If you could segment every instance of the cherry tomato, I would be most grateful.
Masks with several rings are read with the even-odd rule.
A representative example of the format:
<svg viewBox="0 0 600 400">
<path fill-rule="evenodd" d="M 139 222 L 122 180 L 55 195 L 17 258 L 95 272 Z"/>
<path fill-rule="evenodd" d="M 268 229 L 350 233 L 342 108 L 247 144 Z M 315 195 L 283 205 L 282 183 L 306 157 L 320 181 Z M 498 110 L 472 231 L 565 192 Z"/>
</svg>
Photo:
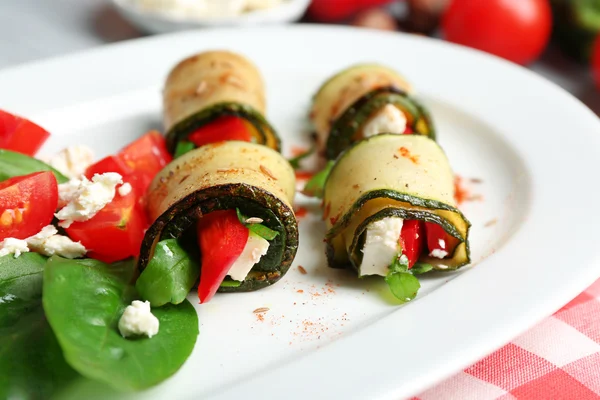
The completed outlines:
<svg viewBox="0 0 600 400">
<path fill-rule="evenodd" d="M 10 238 L 24 239 L 36 234 L 44 227 L 51 223 L 58 204 L 58 184 L 52 172 L 45 171 L 17 177 L 0 182 L 0 241 Z"/>
<path fill-rule="evenodd" d="M 400 239 L 400 244 L 402 248 L 402 254 L 407 256 L 409 262 L 409 270 L 417 262 L 422 253 L 425 240 L 425 234 L 422 221 L 417 220 L 405 220 L 403 224 Z"/>
<path fill-rule="evenodd" d="M 75 241 L 79 241 L 89 250 L 88 256 L 104 262 L 110 263 L 139 255 L 141 245 L 145 231 L 149 225 L 145 213 L 139 204 L 135 193 L 133 191 L 124 197 L 117 193 L 112 201 L 88 221 L 74 222 L 66 231 L 69 237 Z"/>
<path fill-rule="evenodd" d="M 10 150 L 32 156 L 36 154 L 39 149 L 50 136 L 48 132 L 39 126 L 28 120 L 1 110 L 0 111 L 0 148 Z"/>
<path fill-rule="evenodd" d="M 600 89 L 600 36 L 595 40 L 592 52 L 592 59 L 591 61 L 593 77 L 597 88 Z"/>
<path fill-rule="evenodd" d="M 351 16 L 361 10 L 385 4 L 390 2 L 390 0 L 312 0 L 307 12 L 310 17 L 318 21 L 325 22 L 334 22 L 343 20 Z"/>
<path fill-rule="evenodd" d="M 550 6 L 547 0 L 453 0 L 443 17 L 441 26 L 447 40 L 491 53 L 519 64 L 527 64 L 537 59 L 546 46 L 550 37 L 552 22 L 552 18 Z"/>
<path fill-rule="evenodd" d="M 215 211 L 203 216 L 197 223 L 198 242 L 201 250 L 201 273 L 198 291 L 200 303 L 206 303 L 213 297 L 233 264 L 241 254 L 248 240 L 249 230 L 239 220 L 235 210 Z"/>
<path fill-rule="evenodd" d="M 427 222 L 426 221 L 425 226 L 427 241 L 427 246 L 430 255 L 434 250 L 442 251 L 450 255 L 453 253 L 454 249 L 459 243 L 458 239 L 455 238 L 447 233 L 443 228 L 443 227 L 435 223 Z"/>
<path fill-rule="evenodd" d="M 198 147 L 211 143 L 229 140 L 236 140 L 249 142 L 253 139 L 249 127 L 249 123 L 245 119 L 234 116 L 224 116 L 215 120 L 210 123 L 199 128 L 193 132 L 188 136 L 188 140 L 195 144 Z"/>
</svg>

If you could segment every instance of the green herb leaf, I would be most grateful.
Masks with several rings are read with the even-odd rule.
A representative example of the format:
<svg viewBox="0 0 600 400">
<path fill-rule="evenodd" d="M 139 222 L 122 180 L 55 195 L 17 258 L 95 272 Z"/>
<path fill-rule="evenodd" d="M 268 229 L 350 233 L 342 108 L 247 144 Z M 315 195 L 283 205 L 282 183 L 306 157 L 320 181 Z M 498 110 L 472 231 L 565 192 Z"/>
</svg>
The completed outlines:
<svg viewBox="0 0 600 400">
<path fill-rule="evenodd" d="M 241 286 L 242 282 L 238 281 L 230 280 L 224 280 L 221 284 L 220 286 L 223 287 L 237 287 Z"/>
<path fill-rule="evenodd" d="M 188 252 L 180 246 L 176 239 L 167 239 L 158 243 L 155 248 L 154 254 L 146 267 L 139 277 L 136 283 L 136 288 L 143 299 L 149 301 L 153 307 L 159 307 L 168 303 L 175 304 L 179 304 L 184 301 L 189 292 L 196 282 L 199 276 L 199 266 Z"/>
<path fill-rule="evenodd" d="M 255 223 L 247 223 L 248 217 L 244 216 L 238 208 L 236 208 L 236 212 L 238 217 L 238 220 L 252 232 L 266 240 L 272 240 L 276 238 L 280 233 L 276 231 L 269 228 L 264 225 Z"/>
<path fill-rule="evenodd" d="M 415 275 L 423 274 L 432 270 L 433 266 L 431 264 L 416 262 L 413 266 L 410 271 Z"/>
<path fill-rule="evenodd" d="M 322 198 L 325 184 L 328 177 L 335 163 L 334 161 L 329 161 L 324 169 L 313 176 L 306 184 L 303 191 L 303 194 L 313 197 Z"/>
<path fill-rule="evenodd" d="M 416 296 L 420 286 L 418 279 L 410 273 L 406 272 L 393 272 L 388 274 L 385 279 L 393 295 L 401 301 L 406 302 L 413 300 Z"/>
<path fill-rule="evenodd" d="M 66 362 L 55 336 L 45 318 L 42 306 L 42 277 L 46 259 L 35 253 L 26 253 L 17 258 L 10 255 L 0 257 L 0 320 L 0 398 L 20 398 L 27 399 L 50 398 L 70 382 L 80 376 Z"/>
<path fill-rule="evenodd" d="M 0 181 L 3 181 L 13 177 L 27 175 L 35 172 L 46 171 L 51 171 L 55 176 L 59 184 L 60 183 L 64 183 L 70 180 L 58 171 L 41 161 L 20 153 L 0 149 Z"/>
<path fill-rule="evenodd" d="M 395 257 L 391 264 L 389 268 L 389 273 L 397 273 L 408 272 L 409 268 L 408 267 L 408 258 L 404 255 L 400 255 L 399 257 Z"/>
<path fill-rule="evenodd" d="M 300 168 L 300 162 L 304 159 L 305 159 L 314 153 L 317 147 L 313 145 L 311 148 L 304 152 L 291 159 L 288 160 L 288 161 L 295 171 L 296 170 Z"/>
<path fill-rule="evenodd" d="M 177 158 L 188 152 L 192 150 L 196 147 L 194 143 L 187 141 L 183 140 L 185 141 L 179 141 L 177 144 L 174 155 L 174 158 Z"/>
<path fill-rule="evenodd" d="M 169 305 L 152 311 L 161 323 L 159 333 L 153 338 L 124 339 L 117 329 L 119 320 L 126 306 L 137 297 L 134 288 L 122 278 L 122 270 L 117 274 L 113 273 L 111 266 L 92 259 L 69 260 L 54 256 L 49 259 L 44 270 L 43 303 L 47 318 L 57 338 L 67 362 L 82 375 L 105 383 L 119 390 L 128 391 L 145 389 L 161 382 L 176 372 L 192 352 L 198 333 L 198 319 L 194 307 L 186 301 L 179 305 Z"/>
</svg>

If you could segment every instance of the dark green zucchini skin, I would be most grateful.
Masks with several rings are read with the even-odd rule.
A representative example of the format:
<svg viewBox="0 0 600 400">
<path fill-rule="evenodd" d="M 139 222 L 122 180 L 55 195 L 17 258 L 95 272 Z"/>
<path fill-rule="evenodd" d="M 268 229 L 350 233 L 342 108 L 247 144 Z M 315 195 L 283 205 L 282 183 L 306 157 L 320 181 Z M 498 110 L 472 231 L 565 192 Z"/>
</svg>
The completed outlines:
<svg viewBox="0 0 600 400">
<path fill-rule="evenodd" d="M 355 141 L 355 134 L 370 117 L 375 112 L 388 104 L 394 104 L 400 106 L 412 115 L 413 121 L 411 127 L 415 134 L 419 134 L 426 135 L 435 141 L 436 135 L 435 127 L 430 114 L 422 104 L 402 90 L 394 87 L 384 87 L 373 90 L 360 98 L 353 104 L 333 123 L 332 128 L 329 134 L 326 146 L 326 155 L 327 159 L 334 160 L 346 149 L 352 145 Z M 419 132 L 417 128 L 417 122 L 423 120 L 427 128 L 427 132 Z"/>
<path fill-rule="evenodd" d="M 274 195 L 260 188 L 245 184 L 234 184 L 218 185 L 191 193 L 168 209 L 155 221 L 145 234 L 138 263 L 138 269 L 143 270 L 152 256 L 154 246 L 157 241 L 172 238 L 180 239 L 193 226 L 199 217 L 212 211 L 240 208 L 243 214 L 264 219 L 262 223 L 280 234 L 271 242 L 267 253 L 253 268 L 247 279 L 238 287 L 221 287 L 218 292 L 245 292 L 258 290 L 276 283 L 289 269 L 294 259 L 298 246 L 298 228 L 296 219 L 292 210 Z"/>
<path fill-rule="evenodd" d="M 186 138 L 195 130 L 223 116 L 234 116 L 246 119 L 255 127 L 260 136 L 258 143 L 267 145 L 270 139 L 273 143 L 272 148 L 277 151 L 281 150 L 280 139 L 274 128 L 269 123 L 260 113 L 250 106 L 238 103 L 228 102 L 224 103 L 220 103 L 199 111 L 176 124 L 167 132 L 166 137 L 167 148 L 170 153 L 174 154 L 178 143 Z"/>
</svg>

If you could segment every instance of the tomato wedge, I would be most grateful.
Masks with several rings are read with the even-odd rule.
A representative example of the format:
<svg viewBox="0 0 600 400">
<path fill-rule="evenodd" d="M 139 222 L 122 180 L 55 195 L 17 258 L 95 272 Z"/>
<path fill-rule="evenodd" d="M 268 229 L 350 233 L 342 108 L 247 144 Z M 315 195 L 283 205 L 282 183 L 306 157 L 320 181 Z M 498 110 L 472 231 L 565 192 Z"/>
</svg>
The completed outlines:
<svg viewBox="0 0 600 400">
<path fill-rule="evenodd" d="M 1 110 L 0 111 L 0 148 L 22 153 L 27 155 L 34 156 L 50 135 L 46 130 L 28 120 Z"/>
<path fill-rule="evenodd" d="M 10 238 L 24 239 L 36 234 L 51 222 L 58 205 L 58 185 L 55 177 L 49 170 L 16 177 L 0 182 L 0 241 Z"/>
<path fill-rule="evenodd" d="M 235 210 L 224 210 L 212 212 L 202 217 L 197 224 L 198 241 L 201 252 L 201 273 L 198 291 L 200 303 L 206 303 L 213 297 L 233 264 L 241 254 L 248 240 L 249 230 L 239 220 Z"/>
<path fill-rule="evenodd" d="M 400 239 L 400 244 L 402 248 L 402 253 L 408 258 L 409 264 L 409 270 L 417 262 L 423 250 L 425 238 L 423 225 L 421 221 L 417 220 L 405 220 L 403 224 Z"/>
<path fill-rule="evenodd" d="M 435 223 L 425 222 L 425 227 L 427 239 L 427 244 L 428 250 L 430 255 L 436 250 L 451 254 L 459 241 L 455 238 L 450 235 L 445 231 L 441 225 Z"/>
<path fill-rule="evenodd" d="M 66 231 L 69 237 L 76 241 L 80 241 L 89 251 L 87 256 L 109 263 L 128 258 L 138 256 L 145 231 L 149 226 L 145 213 L 139 204 L 135 193 L 132 192 L 125 196 L 116 195 L 112 202 L 105 207 L 89 220 L 81 222 L 74 222 Z"/>
<path fill-rule="evenodd" d="M 199 128 L 193 132 L 188 136 L 188 140 L 195 144 L 198 147 L 211 143 L 223 141 L 236 140 L 249 142 L 252 140 L 252 136 L 248 121 L 242 118 L 234 116 L 224 116 L 215 120 L 210 123 Z"/>
</svg>

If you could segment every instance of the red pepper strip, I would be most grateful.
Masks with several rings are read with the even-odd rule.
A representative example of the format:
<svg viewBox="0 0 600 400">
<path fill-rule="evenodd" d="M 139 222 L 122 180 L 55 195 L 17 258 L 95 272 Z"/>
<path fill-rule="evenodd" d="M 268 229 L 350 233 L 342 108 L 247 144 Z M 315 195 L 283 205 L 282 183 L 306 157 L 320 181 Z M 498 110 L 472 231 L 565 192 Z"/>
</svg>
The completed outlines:
<svg viewBox="0 0 600 400">
<path fill-rule="evenodd" d="M 418 220 L 405 220 L 403 224 L 399 243 L 402 248 L 402 252 L 408 259 L 409 270 L 417 262 L 423 250 L 425 238 L 425 234 L 423 224 Z"/>
<path fill-rule="evenodd" d="M 445 252 L 449 254 L 449 255 L 453 253 L 454 249 L 459 242 L 458 240 L 450 235 L 439 225 L 435 223 L 427 222 L 426 221 L 425 226 L 427 239 L 427 243 L 429 254 L 435 250 L 440 250 Z"/>
<path fill-rule="evenodd" d="M 251 132 L 248 126 L 248 122 L 242 118 L 234 116 L 224 116 L 215 120 L 210 123 L 199 128 L 193 132 L 188 136 L 188 140 L 195 144 L 198 147 L 211 143 L 223 141 L 236 140 L 250 142 L 252 138 Z"/>
<path fill-rule="evenodd" d="M 404 130 L 403 134 L 413 134 L 414 132 L 414 131 L 411 127 L 407 125 L 405 131 Z"/>
<path fill-rule="evenodd" d="M 0 148 L 22 153 L 30 156 L 34 156 L 50 135 L 45 129 L 28 120 L 1 110 L 0 111 Z"/>
<path fill-rule="evenodd" d="M 241 254 L 248 240 L 249 230 L 239 220 L 235 210 L 215 211 L 203 216 L 197 223 L 198 242 L 201 250 L 201 273 L 198 291 L 200 303 L 207 303 L 216 292 L 233 264 Z"/>
</svg>

